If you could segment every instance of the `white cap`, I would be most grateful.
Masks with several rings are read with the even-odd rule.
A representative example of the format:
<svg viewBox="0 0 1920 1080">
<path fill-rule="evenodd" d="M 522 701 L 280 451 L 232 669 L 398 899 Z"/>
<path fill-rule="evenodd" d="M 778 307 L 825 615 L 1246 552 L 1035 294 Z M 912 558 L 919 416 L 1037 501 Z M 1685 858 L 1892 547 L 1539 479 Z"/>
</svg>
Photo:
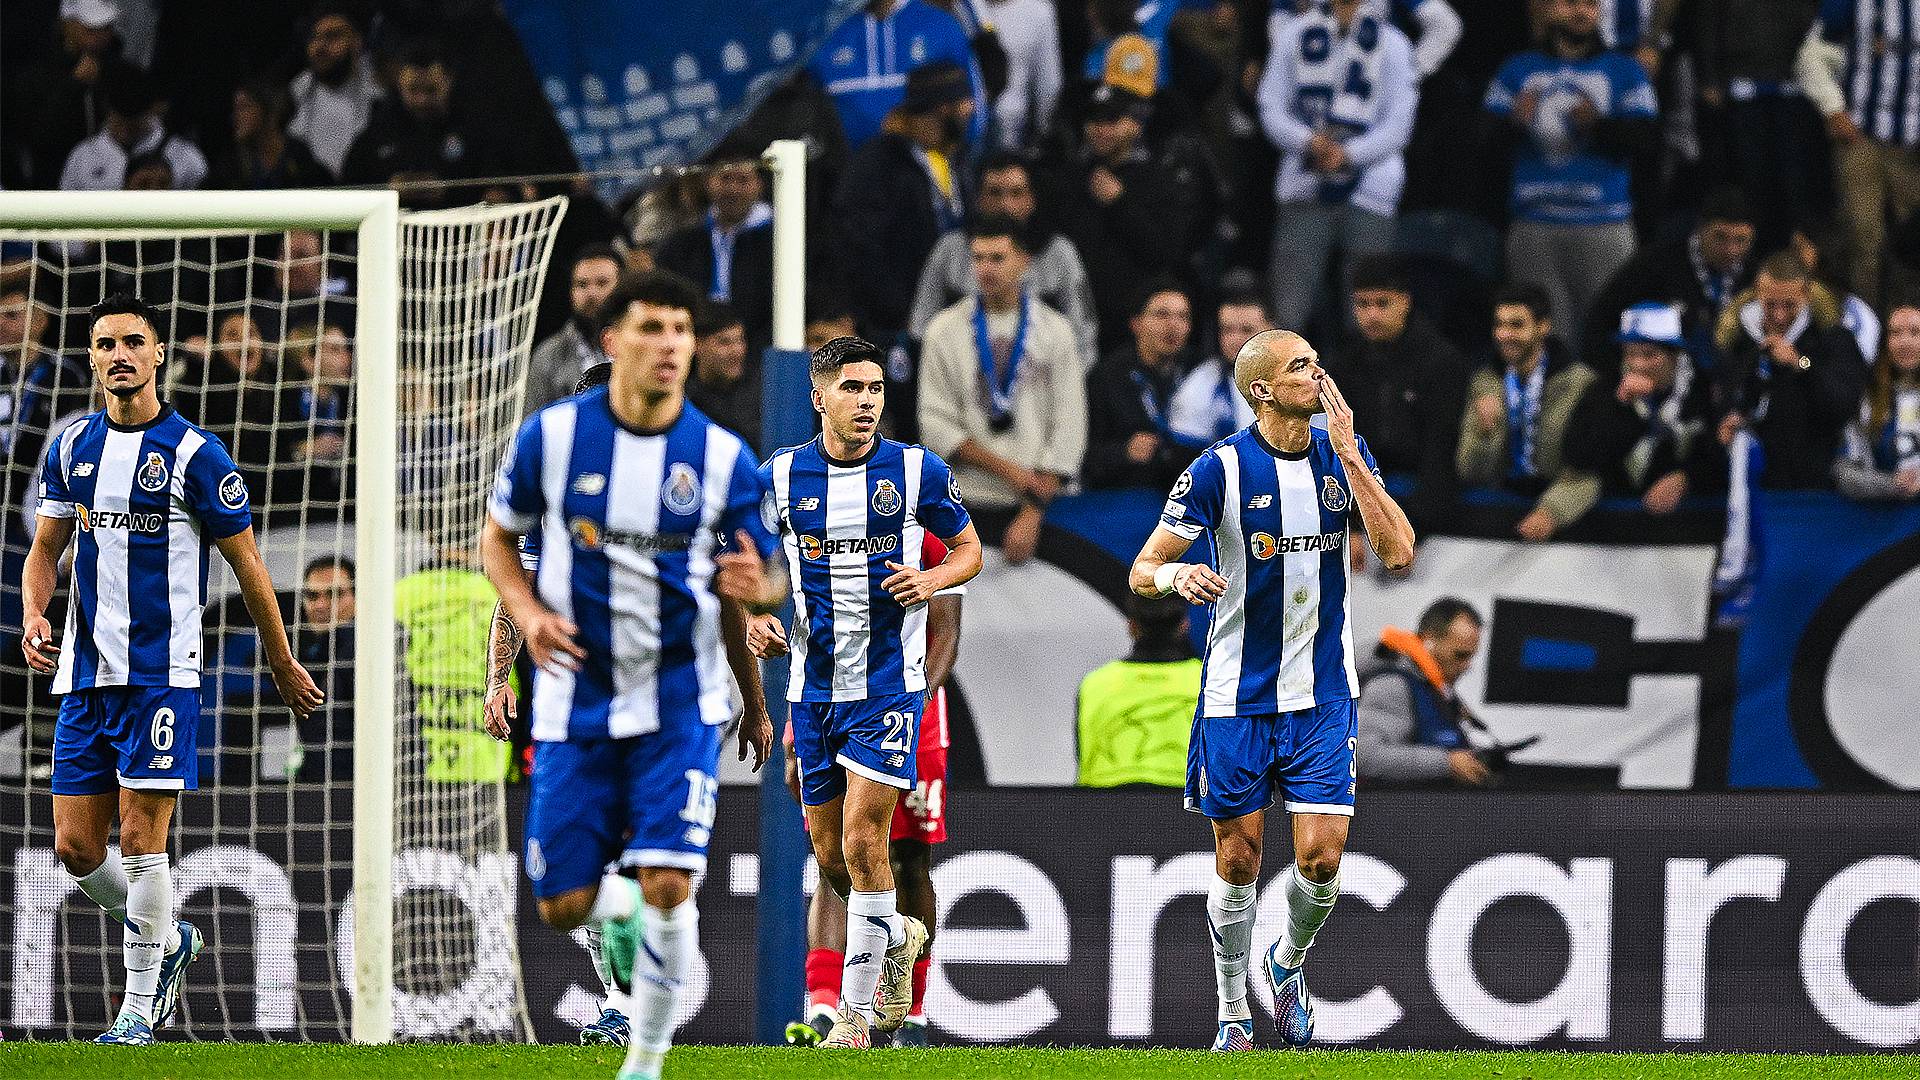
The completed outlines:
<svg viewBox="0 0 1920 1080">
<path fill-rule="evenodd" d="M 1621 329 L 1617 339 L 1622 343 L 1636 342 L 1654 344 L 1676 349 L 1686 349 L 1680 306 L 1676 304 L 1640 303 L 1626 308 L 1621 314 Z"/>
<path fill-rule="evenodd" d="M 111 27 L 117 20 L 120 14 L 117 4 L 110 0 L 61 0 L 60 15 L 61 19 L 75 21 L 91 29 L 97 30 Z"/>
</svg>

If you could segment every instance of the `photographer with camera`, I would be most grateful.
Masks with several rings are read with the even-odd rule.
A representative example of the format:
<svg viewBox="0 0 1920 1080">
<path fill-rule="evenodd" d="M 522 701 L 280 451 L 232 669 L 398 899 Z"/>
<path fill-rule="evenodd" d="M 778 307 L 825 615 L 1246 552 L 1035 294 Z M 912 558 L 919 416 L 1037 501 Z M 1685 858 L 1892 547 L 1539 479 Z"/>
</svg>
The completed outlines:
<svg viewBox="0 0 1920 1080">
<path fill-rule="evenodd" d="M 1443 597 L 1433 602 L 1420 617 L 1415 633 L 1391 626 L 1383 631 L 1374 661 L 1359 672 L 1361 689 L 1357 713 L 1357 764 L 1360 777 L 1380 786 L 1487 786 L 1497 782 L 1495 756 L 1471 747 L 1464 728 L 1482 726 L 1467 713 L 1454 690 L 1480 647 L 1484 621 L 1467 602 L 1456 598 Z"/>
</svg>

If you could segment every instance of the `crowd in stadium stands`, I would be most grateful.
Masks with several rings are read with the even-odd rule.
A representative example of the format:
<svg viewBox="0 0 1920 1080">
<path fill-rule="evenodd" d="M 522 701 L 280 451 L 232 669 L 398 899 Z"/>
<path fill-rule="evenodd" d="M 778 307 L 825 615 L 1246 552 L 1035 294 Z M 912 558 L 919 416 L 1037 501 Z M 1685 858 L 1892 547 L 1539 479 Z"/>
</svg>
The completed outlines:
<svg viewBox="0 0 1920 1080">
<path fill-rule="evenodd" d="M 771 341 L 772 217 L 759 153 L 773 137 L 809 141 L 808 338 L 858 331 L 891 351 L 894 434 L 919 439 L 953 462 L 989 540 L 1017 563 L 1036 550 L 1049 503 L 1079 487 L 1167 487 L 1197 451 L 1250 418 L 1230 383 L 1238 345 L 1269 324 L 1302 329 L 1356 407 L 1357 425 L 1421 529 L 1446 520 L 1463 497 L 1499 508 L 1511 536 L 1576 538 L 1597 518 L 1633 513 L 1644 531 L 1713 506 L 1728 484 L 1730 444 L 1758 443 L 1761 485 L 1903 501 L 1920 496 L 1920 97 L 1907 91 L 1920 13 L 1888 23 L 1878 0 L 1086 0 L 872 0 L 696 167 L 606 206 L 592 184 L 518 180 L 578 168 L 509 27 L 493 5 L 454 0 L 322 0 L 294 19 L 287 4 L 164 7 L 153 0 L 8 0 L 0 180 L 8 188 L 292 188 L 336 183 L 398 186 L 408 207 L 572 195 L 542 310 L 526 409 L 557 398 L 600 356 L 596 308 L 622 269 L 661 266 L 689 277 L 714 303 L 700 318 L 693 401 L 758 440 L 762 352 Z M 227 439 L 267 509 L 343 504 L 354 280 L 318 235 L 294 231 L 237 254 L 218 241 L 188 281 L 143 278 L 144 241 L 120 241 L 116 273 L 189 301 L 248 296 L 246 307 L 174 329 L 176 404 Z M 83 357 L 48 351 L 64 289 L 62 253 L 7 245 L 0 259 L 0 435 L 10 507 L 19 506 L 48 430 L 91 394 Z"/>
</svg>

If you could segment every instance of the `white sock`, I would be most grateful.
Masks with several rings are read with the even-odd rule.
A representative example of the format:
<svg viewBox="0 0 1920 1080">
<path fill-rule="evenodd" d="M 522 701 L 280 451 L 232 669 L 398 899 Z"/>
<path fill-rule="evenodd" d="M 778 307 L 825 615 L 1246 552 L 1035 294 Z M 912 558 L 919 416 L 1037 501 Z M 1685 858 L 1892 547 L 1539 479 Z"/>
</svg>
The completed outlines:
<svg viewBox="0 0 1920 1080">
<path fill-rule="evenodd" d="M 1247 1000 L 1247 974 L 1255 911 L 1256 886 L 1252 884 L 1236 885 L 1228 882 L 1216 874 L 1209 885 L 1206 908 L 1210 926 L 1219 1005 L 1218 1017 L 1219 1021 L 1250 1020 L 1251 1015 Z"/>
<path fill-rule="evenodd" d="M 1339 892 L 1339 872 L 1325 883 L 1316 883 L 1304 878 L 1295 864 L 1290 866 L 1284 878 L 1288 920 L 1277 958 L 1281 966 L 1293 969 L 1300 966 L 1318 931 L 1327 919 Z"/>
<path fill-rule="evenodd" d="M 619 1008 L 613 1003 L 617 997 L 624 1002 L 624 996 L 620 993 L 614 980 L 611 967 L 605 957 L 601 932 L 595 924 L 584 927 L 588 951 L 596 973 L 601 979 L 605 993 L 603 1008 Z"/>
<path fill-rule="evenodd" d="M 128 881 L 118 848 L 109 847 L 102 863 L 86 875 L 75 879 L 78 887 L 117 923 L 125 922 L 128 892 Z"/>
<path fill-rule="evenodd" d="M 668 911 L 647 905 L 641 938 L 642 946 L 635 959 L 632 999 L 636 1013 L 630 1018 L 634 1026 L 624 1071 L 657 1078 L 671 1043 L 676 1013 L 691 966 L 698 935 L 698 913 L 691 898 Z"/>
<path fill-rule="evenodd" d="M 172 919 L 172 887 L 168 855 L 164 852 L 146 855 L 128 856 L 122 860 L 127 882 L 126 915 L 124 922 L 123 957 L 126 969 L 125 1006 L 151 1025 L 156 1019 L 156 995 L 162 962 L 169 942 L 177 940 Z"/>
<path fill-rule="evenodd" d="M 876 991 L 881 977 L 884 955 L 890 946 L 904 939 L 904 921 L 897 911 L 895 891 L 891 890 L 867 892 L 854 890 L 847 899 L 848 927 L 841 991 L 842 1008 L 862 1013 L 870 1022 L 874 1019 Z"/>
<path fill-rule="evenodd" d="M 587 923 L 596 925 L 611 921 L 624 921 L 631 918 L 640 909 L 642 901 L 638 881 L 620 874 L 608 873 L 602 879 L 587 919 Z"/>
</svg>

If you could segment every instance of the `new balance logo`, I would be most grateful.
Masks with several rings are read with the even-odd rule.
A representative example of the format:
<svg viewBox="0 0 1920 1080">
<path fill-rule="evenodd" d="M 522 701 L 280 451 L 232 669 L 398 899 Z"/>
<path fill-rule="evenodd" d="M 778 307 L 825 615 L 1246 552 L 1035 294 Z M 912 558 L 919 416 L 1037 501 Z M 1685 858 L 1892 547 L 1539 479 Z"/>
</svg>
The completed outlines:
<svg viewBox="0 0 1920 1080">
<path fill-rule="evenodd" d="M 95 469 L 95 463 L 91 462 L 80 462 L 73 467 L 72 474 L 75 479 L 84 478 L 92 475 Z"/>
<path fill-rule="evenodd" d="M 855 966 L 870 963 L 872 959 L 872 954 L 868 952 L 863 952 L 852 956 L 847 961 L 847 966 Z"/>
<path fill-rule="evenodd" d="M 150 769 L 161 770 L 171 768 L 174 762 L 174 757 L 171 755 L 158 755 L 151 759 L 148 766 Z"/>
<path fill-rule="evenodd" d="M 905 763 L 905 754 L 896 753 L 889 756 L 888 761 L 889 767 L 896 768 L 902 767 Z"/>
<path fill-rule="evenodd" d="M 1247 508 L 1255 510 L 1268 508 L 1272 503 L 1272 494 L 1260 494 L 1253 497 L 1247 504 Z"/>
<path fill-rule="evenodd" d="M 807 497 L 796 500 L 796 509 L 803 511 L 813 511 L 818 509 L 820 501 L 817 497 Z"/>
<path fill-rule="evenodd" d="M 607 478 L 604 474 L 594 473 L 586 473 L 575 478 L 572 487 L 574 492 L 588 496 L 597 496 L 605 490 L 607 483 Z"/>
</svg>

